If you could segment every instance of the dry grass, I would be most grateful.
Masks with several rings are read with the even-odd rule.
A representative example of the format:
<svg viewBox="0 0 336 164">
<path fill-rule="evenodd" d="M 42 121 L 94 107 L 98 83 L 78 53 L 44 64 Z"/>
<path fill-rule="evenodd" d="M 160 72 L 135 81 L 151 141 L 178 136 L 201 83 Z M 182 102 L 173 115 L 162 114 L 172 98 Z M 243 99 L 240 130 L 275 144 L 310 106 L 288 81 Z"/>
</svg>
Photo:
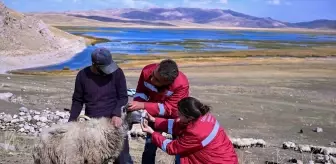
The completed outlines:
<svg viewBox="0 0 336 164">
<path fill-rule="evenodd" d="M 180 67 L 197 66 L 213 65 L 234 64 L 272 64 L 288 62 L 290 63 L 303 61 L 303 59 L 308 57 L 312 58 L 325 57 L 336 57 L 336 48 L 325 48 L 317 47 L 319 48 L 303 49 L 293 49 L 289 50 L 285 49 L 281 50 L 261 50 L 239 51 L 214 53 L 170 53 L 159 55 L 149 55 L 145 56 L 129 55 L 113 55 L 114 60 L 127 61 L 127 62 L 118 64 L 122 69 L 140 69 L 146 65 L 152 63 L 156 63 L 168 58 L 173 59 L 178 63 Z M 76 74 L 78 70 L 57 70 L 53 71 L 11 71 L 10 73 L 16 74 L 33 75 L 72 75 Z"/>
</svg>

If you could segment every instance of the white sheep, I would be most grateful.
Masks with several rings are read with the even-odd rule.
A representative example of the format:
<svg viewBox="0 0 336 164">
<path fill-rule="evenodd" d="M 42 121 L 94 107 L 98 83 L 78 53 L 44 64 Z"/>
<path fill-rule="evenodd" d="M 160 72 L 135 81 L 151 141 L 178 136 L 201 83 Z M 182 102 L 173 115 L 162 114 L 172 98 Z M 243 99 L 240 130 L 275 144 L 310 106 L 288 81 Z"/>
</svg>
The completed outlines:
<svg viewBox="0 0 336 164">
<path fill-rule="evenodd" d="M 231 141 L 233 145 L 237 148 L 241 148 L 258 147 L 264 147 L 266 146 L 266 142 L 265 141 L 261 139 L 245 138 L 230 138 Z"/>
<path fill-rule="evenodd" d="M 95 119 L 82 116 L 79 117 L 77 122 L 70 122 L 59 125 L 53 125 L 52 127 L 45 129 L 41 132 L 39 142 L 35 145 L 33 153 L 34 163 L 37 164 L 99 164 L 106 163 L 109 161 L 114 161 L 119 155 L 123 147 L 124 139 L 127 135 L 128 125 L 130 121 L 130 117 L 131 113 L 126 115 L 124 110 L 123 113 L 123 125 L 119 128 L 114 127 L 111 123 L 111 118 L 103 118 Z"/>
</svg>

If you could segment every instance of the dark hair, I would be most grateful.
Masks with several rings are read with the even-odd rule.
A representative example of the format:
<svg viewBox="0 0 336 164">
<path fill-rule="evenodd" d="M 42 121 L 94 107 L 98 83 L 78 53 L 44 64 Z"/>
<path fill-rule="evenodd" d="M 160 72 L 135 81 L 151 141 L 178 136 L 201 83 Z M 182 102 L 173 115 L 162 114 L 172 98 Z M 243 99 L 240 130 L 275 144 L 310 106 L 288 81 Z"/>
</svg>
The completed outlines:
<svg viewBox="0 0 336 164">
<path fill-rule="evenodd" d="M 177 77 L 179 72 L 178 67 L 175 61 L 174 61 L 170 59 L 166 59 L 162 61 L 161 61 L 159 65 L 158 72 L 159 73 L 161 77 L 170 82 L 173 82 L 176 78 Z"/>
<path fill-rule="evenodd" d="M 198 100 L 195 98 L 191 97 L 187 97 L 182 99 L 178 102 L 178 108 L 179 112 L 187 118 L 191 118 L 193 120 L 198 119 L 199 117 L 204 115 L 208 113 L 209 112 L 211 107 L 202 103 Z"/>
</svg>

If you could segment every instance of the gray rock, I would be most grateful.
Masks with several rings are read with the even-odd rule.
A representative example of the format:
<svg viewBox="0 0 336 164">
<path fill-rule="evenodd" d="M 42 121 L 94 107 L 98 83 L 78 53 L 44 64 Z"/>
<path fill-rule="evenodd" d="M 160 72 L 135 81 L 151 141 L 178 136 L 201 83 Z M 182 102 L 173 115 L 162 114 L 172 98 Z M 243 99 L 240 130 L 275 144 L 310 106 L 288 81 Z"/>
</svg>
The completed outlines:
<svg viewBox="0 0 336 164">
<path fill-rule="evenodd" d="M 330 144 L 328 145 L 332 146 L 336 146 L 336 142 L 330 142 Z"/>
<path fill-rule="evenodd" d="M 28 113 L 29 111 L 26 107 L 22 107 L 18 110 L 21 112 Z"/>
<path fill-rule="evenodd" d="M 24 124 L 19 124 L 18 127 L 23 128 L 24 126 Z"/>
<path fill-rule="evenodd" d="M 239 120 L 245 120 L 243 118 L 239 118 Z"/>
<path fill-rule="evenodd" d="M 29 131 L 32 133 L 35 133 L 35 128 L 34 127 L 30 127 Z"/>
<path fill-rule="evenodd" d="M 57 121 L 57 124 L 63 124 L 68 122 L 68 119 L 61 119 Z"/>
<path fill-rule="evenodd" d="M 19 113 L 20 116 L 23 116 L 27 113 L 22 112 Z"/>
<path fill-rule="evenodd" d="M 38 119 L 42 122 L 48 122 L 48 119 L 47 118 L 42 116 L 43 117 L 41 117 Z"/>
<path fill-rule="evenodd" d="M 34 114 L 36 115 L 40 115 L 41 113 L 42 112 L 35 111 Z"/>
<path fill-rule="evenodd" d="M 6 123 L 11 122 L 13 118 L 12 117 L 10 114 L 6 114 L 3 119 L 4 122 Z"/>
<path fill-rule="evenodd" d="M 20 128 L 18 131 L 22 133 L 26 131 L 25 130 L 24 128 Z"/>
<path fill-rule="evenodd" d="M 13 114 L 13 119 L 19 118 L 17 117 L 19 116 L 15 114 L 14 116 Z"/>
<path fill-rule="evenodd" d="M 4 93 L 0 93 L 0 100 L 9 101 L 9 99 L 15 94 L 8 92 Z"/>
<path fill-rule="evenodd" d="M 0 148 L 7 151 L 16 151 L 16 150 L 15 146 L 5 143 L 0 143 Z"/>
<path fill-rule="evenodd" d="M 29 122 L 33 119 L 32 118 L 29 114 L 27 117 L 27 121 Z"/>
<path fill-rule="evenodd" d="M 314 132 L 320 133 L 323 132 L 323 129 L 319 127 L 318 127 L 314 129 Z"/>
<path fill-rule="evenodd" d="M 288 141 L 289 142 L 284 142 L 283 145 L 283 149 L 292 149 L 296 148 L 296 144 L 292 142 Z"/>
<path fill-rule="evenodd" d="M 46 127 L 48 125 L 45 123 L 41 123 L 40 127 L 41 126 L 42 127 Z"/>
<path fill-rule="evenodd" d="M 18 119 L 13 119 L 12 118 L 11 123 L 16 123 L 21 121 Z"/>
<path fill-rule="evenodd" d="M 35 115 L 33 118 L 34 120 L 39 121 L 40 120 L 40 116 L 39 115 Z"/>
<path fill-rule="evenodd" d="M 41 126 L 42 123 L 41 122 L 37 122 L 36 124 L 37 126 Z"/>
<path fill-rule="evenodd" d="M 20 117 L 19 120 L 20 122 L 24 122 L 26 120 L 22 117 Z"/>
<path fill-rule="evenodd" d="M 30 126 L 28 125 L 24 125 L 24 129 L 27 130 L 31 129 L 30 128 Z"/>
<path fill-rule="evenodd" d="M 299 164 L 303 164 L 304 163 L 300 160 L 296 160 L 298 161 L 295 163 Z"/>
</svg>

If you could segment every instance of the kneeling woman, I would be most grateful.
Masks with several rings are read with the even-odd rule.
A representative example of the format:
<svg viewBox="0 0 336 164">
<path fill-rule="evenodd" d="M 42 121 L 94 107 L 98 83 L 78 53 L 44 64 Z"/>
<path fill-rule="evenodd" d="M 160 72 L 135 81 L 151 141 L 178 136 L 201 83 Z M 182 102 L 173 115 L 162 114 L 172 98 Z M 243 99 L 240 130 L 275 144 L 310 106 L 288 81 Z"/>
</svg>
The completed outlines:
<svg viewBox="0 0 336 164">
<path fill-rule="evenodd" d="M 141 125 L 143 131 L 152 134 L 152 142 L 170 155 L 175 155 L 179 156 L 179 163 L 184 164 L 238 164 L 238 159 L 236 153 L 232 144 L 224 130 L 214 116 L 210 112 L 210 107 L 201 103 L 200 101 L 192 97 L 188 97 L 179 101 L 178 106 L 178 110 L 179 118 L 174 120 L 172 119 L 155 118 L 147 114 L 147 119 Z M 160 132 L 156 132 L 149 126 L 147 120 L 154 123 L 155 129 L 169 133 L 178 138 L 174 140 L 166 139 Z"/>
</svg>

